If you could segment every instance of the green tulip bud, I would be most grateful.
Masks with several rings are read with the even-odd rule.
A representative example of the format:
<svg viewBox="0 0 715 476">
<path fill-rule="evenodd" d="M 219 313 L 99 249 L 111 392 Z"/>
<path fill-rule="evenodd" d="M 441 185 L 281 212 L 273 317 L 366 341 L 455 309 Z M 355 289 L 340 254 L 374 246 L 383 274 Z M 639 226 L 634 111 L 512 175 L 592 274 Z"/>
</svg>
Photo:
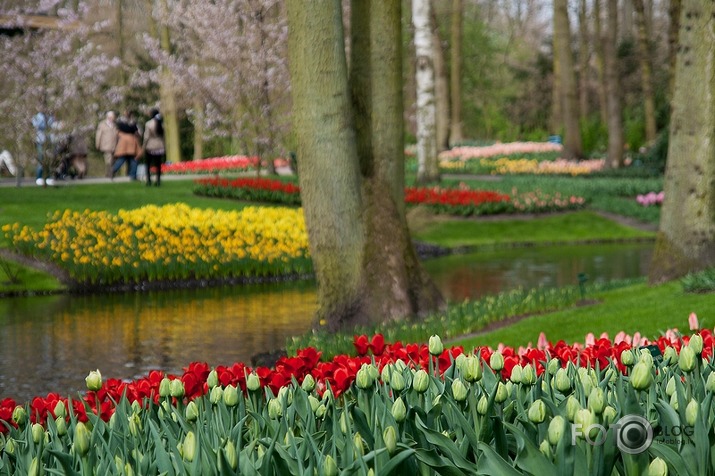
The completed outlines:
<svg viewBox="0 0 715 476">
<path fill-rule="evenodd" d="M 87 389 L 91 391 L 99 391 L 102 387 L 102 378 L 101 374 L 99 370 L 94 370 L 96 371 L 91 371 L 85 379 Z"/>
<path fill-rule="evenodd" d="M 80 457 L 84 457 L 88 454 L 90 446 L 91 436 L 89 431 L 83 422 L 78 422 L 76 425 L 74 435 L 74 447 L 75 451 Z"/>
<path fill-rule="evenodd" d="M 12 419 L 18 426 L 22 426 L 27 420 L 27 413 L 24 407 L 20 406 L 16 406 L 13 411 L 12 415 Z"/>
<path fill-rule="evenodd" d="M 216 386 L 211 389 L 209 396 L 209 400 L 214 406 L 223 400 L 223 391 L 222 387 L 218 386 Z"/>
<path fill-rule="evenodd" d="M 691 399 L 687 406 L 685 411 L 686 421 L 690 426 L 694 426 L 697 420 L 699 409 L 699 404 L 695 399 Z"/>
<path fill-rule="evenodd" d="M 231 407 L 236 406 L 239 402 L 239 398 L 238 391 L 236 387 L 232 385 L 228 385 L 223 392 L 223 400 L 226 406 Z"/>
<path fill-rule="evenodd" d="M 557 445 L 559 441 L 561 441 L 566 429 L 565 419 L 560 415 L 556 415 L 549 424 L 548 431 L 548 440 L 553 446 Z"/>
<path fill-rule="evenodd" d="M 282 414 L 282 404 L 276 397 L 268 402 L 268 412 L 269 418 L 274 419 L 278 419 Z"/>
<path fill-rule="evenodd" d="M 545 403 L 540 399 L 536 399 L 530 406 L 528 410 L 527 415 L 530 421 L 534 423 L 542 423 L 546 416 L 546 408 Z"/>
<path fill-rule="evenodd" d="M 477 412 L 481 415 L 486 415 L 488 410 L 488 398 L 484 395 L 482 395 L 479 400 L 477 406 Z"/>
<path fill-rule="evenodd" d="M 396 422 L 400 423 L 405 420 L 407 411 L 404 402 L 399 396 L 392 405 L 391 409 L 391 413 Z"/>
<path fill-rule="evenodd" d="M 132 415 L 128 418 L 130 434 L 135 437 L 138 437 L 142 431 L 143 428 L 141 420 L 138 413 L 132 413 Z M 174 415 L 172 412 L 172 416 Z"/>
<path fill-rule="evenodd" d="M 568 420 L 573 423 L 575 418 L 576 412 L 581 409 L 579 401 L 573 396 L 569 396 L 567 400 L 566 408 L 566 412 Z"/>
<path fill-rule="evenodd" d="M 60 417 L 64 418 L 67 414 L 65 403 L 63 401 L 59 400 L 56 404 L 53 410 L 55 417 Z"/>
<path fill-rule="evenodd" d="M 647 476 L 668 476 L 668 468 L 667 464 L 664 460 L 657 456 L 650 464 L 648 468 Z"/>
<path fill-rule="evenodd" d="M 615 408 L 609 405 L 605 407 L 605 408 L 602 415 L 603 419 L 606 424 L 609 424 L 614 422 L 617 416 L 617 412 Z"/>
<path fill-rule="evenodd" d="M 678 359 L 678 355 L 676 350 L 672 347 L 670 346 L 666 346 L 663 357 L 664 362 L 668 365 L 674 364 Z"/>
<path fill-rule="evenodd" d="M 678 401 L 677 394 L 674 393 L 670 398 L 670 405 L 673 409 L 677 411 L 679 409 L 679 405 Z"/>
<path fill-rule="evenodd" d="M 381 381 L 386 384 L 390 384 L 390 378 L 392 373 L 395 372 L 393 364 L 388 364 L 383 366 L 380 376 Z"/>
<path fill-rule="evenodd" d="M 453 396 L 456 402 L 461 402 L 466 400 L 468 393 L 468 389 L 461 380 L 462 379 L 458 379 L 453 382 L 451 387 Z"/>
<path fill-rule="evenodd" d="M 333 394 L 331 390 L 330 389 L 326 389 L 323 394 L 321 402 L 328 404 L 329 403 L 333 400 Z"/>
<path fill-rule="evenodd" d="M 695 353 L 695 354 L 699 355 L 702 353 L 703 347 L 703 341 L 702 337 L 698 334 L 693 334 L 690 339 L 688 345 L 688 346 L 692 348 Z"/>
<path fill-rule="evenodd" d="M 376 381 L 380 377 L 380 373 L 378 369 L 375 365 L 369 364 L 365 364 L 367 370 L 369 374 L 373 381 L 373 382 Z"/>
<path fill-rule="evenodd" d="M 402 360 L 398 360 L 394 363 L 396 371 L 401 373 L 408 368 L 407 364 Z"/>
<path fill-rule="evenodd" d="M 187 405 L 185 409 L 185 417 L 187 421 L 192 422 L 196 421 L 199 415 L 199 411 L 198 407 L 194 401 L 190 401 Z"/>
<path fill-rule="evenodd" d="M 609 366 L 606 370 L 604 375 L 604 379 L 607 381 L 612 384 L 615 383 L 618 376 L 618 372 L 614 368 Z"/>
<path fill-rule="evenodd" d="M 588 399 L 588 408 L 597 415 L 600 415 L 604 410 L 606 406 L 606 400 L 604 392 L 600 387 L 594 387 L 590 393 Z"/>
<path fill-rule="evenodd" d="M 510 392 L 507 391 L 507 387 L 501 382 L 498 382 L 497 387 L 497 389 L 494 401 L 497 403 L 503 403 L 508 397 L 510 393 Z"/>
<path fill-rule="evenodd" d="M 624 350 L 621 354 L 621 363 L 625 366 L 629 367 L 634 365 L 635 361 L 635 357 L 632 352 L 631 350 Z"/>
<path fill-rule="evenodd" d="M 185 388 L 183 382 L 179 379 L 175 379 L 170 381 L 170 394 L 172 397 L 179 398 L 183 397 L 185 393 Z"/>
<path fill-rule="evenodd" d="M 506 390 L 507 396 L 507 397 L 512 395 L 513 393 L 514 388 L 514 384 L 509 380 L 508 379 L 504 385 Z"/>
<path fill-rule="evenodd" d="M 260 379 L 254 371 L 247 376 L 246 381 L 246 388 L 250 391 L 256 391 L 260 389 L 261 387 Z"/>
<path fill-rule="evenodd" d="M 464 373 L 464 365 L 466 361 L 467 357 L 465 354 L 459 354 L 454 360 L 454 362 L 457 368 L 460 372 Z"/>
<path fill-rule="evenodd" d="M 561 368 L 557 370 L 555 377 L 555 386 L 558 391 L 562 393 L 565 393 L 571 390 L 571 380 L 568 375 L 568 371 L 564 368 Z"/>
<path fill-rule="evenodd" d="M 405 380 L 401 372 L 396 372 L 391 375 L 390 386 L 393 391 L 400 392 L 405 388 L 406 384 Z"/>
<path fill-rule="evenodd" d="M 539 448 L 540 452 L 549 459 L 551 456 L 551 449 L 548 440 L 545 439 L 540 443 Z"/>
<path fill-rule="evenodd" d="M 355 382 L 358 388 L 365 390 L 370 389 L 374 382 L 373 378 L 368 368 L 370 366 L 367 364 L 363 364 L 359 371 L 358 369 Z"/>
<path fill-rule="evenodd" d="M 580 366 L 577 370 L 577 374 L 581 383 L 583 390 L 583 395 L 589 395 L 594 385 L 594 383 L 587 369 Z"/>
<path fill-rule="evenodd" d="M 365 452 L 364 443 L 362 438 L 359 432 L 356 432 L 353 438 L 353 442 L 357 458 L 364 456 Z"/>
<path fill-rule="evenodd" d="M 43 426 L 42 425 L 38 423 L 33 423 L 31 429 L 32 438 L 34 442 L 34 443 L 39 444 L 43 439 L 45 431 Z"/>
<path fill-rule="evenodd" d="M 551 358 L 547 365 L 547 370 L 548 374 L 552 376 L 556 375 L 557 371 L 562 368 L 561 366 L 561 362 L 556 358 Z"/>
<path fill-rule="evenodd" d="M 665 393 L 670 397 L 676 392 L 676 384 L 675 377 L 671 376 L 666 385 Z"/>
<path fill-rule="evenodd" d="M 188 431 L 186 435 L 183 442 L 183 459 L 188 462 L 194 461 L 196 454 L 197 448 L 195 435 L 192 431 Z"/>
<path fill-rule="evenodd" d="M 587 409 L 581 409 L 575 412 L 574 419 L 574 425 L 580 425 L 581 434 L 583 435 L 587 430 L 588 432 L 591 425 L 595 425 L 597 422 L 595 415 L 591 411 Z M 594 431 L 594 429 L 596 433 L 599 430 L 596 428 L 591 428 L 590 431 Z M 594 437 L 590 433 L 589 436 Z"/>
<path fill-rule="evenodd" d="M 685 346 L 681 348 L 681 349 L 678 361 L 678 364 L 682 371 L 689 373 L 695 369 L 696 363 L 696 354 L 693 348 L 689 346 Z"/>
<path fill-rule="evenodd" d="M 432 335 L 429 339 L 428 347 L 430 354 L 434 356 L 438 356 L 442 354 L 444 350 L 444 347 L 440 338 L 438 335 Z"/>
<path fill-rule="evenodd" d="M 39 462 L 37 457 L 34 457 L 31 462 L 30 466 L 28 469 L 28 476 L 38 476 L 40 475 Z"/>
<path fill-rule="evenodd" d="M 317 409 L 321 404 L 319 400 L 315 397 L 313 395 L 309 395 L 308 397 L 308 401 L 311 407 L 312 412 L 314 413 L 318 410 Z"/>
<path fill-rule="evenodd" d="M 527 363 L 522 369 L 522 383 L 526 385 L 534 385 L 537 379 L 536 372 L 533 366 Z"/>
<path fill-rule="evenodd" d="M 217 372 L 215 369 L 211 370 L 207 378 L 207 386 L 211 389 L 219 385 L 219 381 Z"/>
<path fill-rule="evenodd" d="M 463 369 L 462 371 L 463 377 L 466 381 L 471 383 L 479 381 L 482 377 L 482 368 L 481 363 L 478 357 L 473 355 L 471 355 L 464 359 Z"/>
<path fill-rule="evenodd" d="M 652 369 L 649 365 L 643 362 L 638 362 L 633 368 L 630 377 L 630 382 L 634 389 L 639 390 L 647 390 L 653 382 L 653 378 Z"/>
<path fill-rule="evenodd" d="M 420 369 L 421 370 L 417 371 L 413 379 L 413 388 L 416 392 L 420 393 L 424 393 L 428 389 L 429 385 L 429 375 L 424 370 Z"/>
<path fill-rule="evenodd" d="M 225 458 L 231 468 L 235 471 L 238 465 L 238 457 L 236 449 L 234 443 L 229 439 L 225 444 L 223 448 Z"/>
<path fill-rule="evenodd" d="M 64 417 L 57 417 L 55 420 L 55 424 L 57 431 L 58 436 L 63 436 L 67 434 L 67 426 L 66 421 Z"/>
<path fill-rule="evenodd" d="M 338 472 L 338 468 L 336 463 L 334 459 L 333 459 L 331 455 L 327 455 L 324 462 L 323 467 L 324 472 L 325 476 L 337 476 Z"/>
<path fill-rule="evenodd" d="M 647 364 L 652 367 L 654 362 L 653 359 L 651 352 L 647 349 L 640 349 L 639 361 Z"/>
<path fill-rule="evenodd" d="M 169 378 L 165 377 L 160 381 L 159 388 L 159 393 L 160 397 L 165 398 L 170 396 L 170 393 L 171 381 Z"/>
<path fill-rule="evenodd" d="M 316 386 L 316 382 L 314 378 L 311 374 L 307 374 L 304 378 L 301 384 L 301 387 L 305 392 L 310 393 L 314 390 Z"/>
<path fill-rule="evenodd" d="M 4 449 L 5 453 L 13 455 L 15 454 L 16 447 L 16 443 L 14 439 L 10 436 L 5 443 Z"/>
<path fill-rule="evenodd" d="M 510 380 L 512 382 L 516 384 L 521 383 L 523 378 L 523 371 L 522 367 L 518 364 L 516 364 L 513 368 L 511 373 Z"/>
<path fill-rule="evenodd" d="M 490 357 L 490 367 L 496 372 L 498 372 L 502 370 L 504 365 L 504 360 L 503 355 L 499 352 L 494 352 Z"/>
<path fill-rule="evenodd" d="M 315 411 L 315 414 L 316 418 L 321 419 L 326 415 L 327 409 L 325 405 L 321 403 Z"/>
<path fill-rule="evenodd" d="M 385 444 L 386 450 L 387 448 L 389 454 L 393 454 L 395 452 L 397 445 L 397 435 L 395 427 L 390 425 L 386 427 L 383 433 L 383 439 Z"/>
<path fill-rule="evenodd" d="M 707 380 L 705 385 L 706 391 L 713 392 L 715 392 L 715 371 L 712 371 L 708 376 Z"/>
</svg>

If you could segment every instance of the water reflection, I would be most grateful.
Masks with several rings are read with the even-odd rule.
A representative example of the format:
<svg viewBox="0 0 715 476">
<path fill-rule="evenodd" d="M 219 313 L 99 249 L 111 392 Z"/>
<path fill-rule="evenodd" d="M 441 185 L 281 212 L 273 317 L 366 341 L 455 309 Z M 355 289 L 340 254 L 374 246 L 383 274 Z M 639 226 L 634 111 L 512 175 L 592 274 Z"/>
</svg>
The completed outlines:
<svg viewBox="0 0 715 476">
<path fill-rule="evenodd" d="M 131 379 L 146 375 L 152 368 L 176 373 L 192 361 L 204 361 L 212 365 L 229 364 L 239 361 L 249 362 L 252 355 L 282 347 L 290 336 L 308 331 L 316 302 L 313 282 L 297 283 L 105 295 L 16 298 L 0 299 L 0 398 L 11 397 L 21 401 L 53 391 L 73 395 L 84 387 L 84 378 L 90 370 L 99 369 L 108 377 Z M 642 276 L 646 273 L 652 249 L 652 244 L 631 245 L 571 246 L 547 248 L 528 248 L 486 251 L 470 255 L 451 256 L 425 262 L 426 267 L 447 299 L 457 301 L 519 287 L 556 286 L 576 283 L 578 273 L 587 272 L 591 281 Z"/>
</svg>

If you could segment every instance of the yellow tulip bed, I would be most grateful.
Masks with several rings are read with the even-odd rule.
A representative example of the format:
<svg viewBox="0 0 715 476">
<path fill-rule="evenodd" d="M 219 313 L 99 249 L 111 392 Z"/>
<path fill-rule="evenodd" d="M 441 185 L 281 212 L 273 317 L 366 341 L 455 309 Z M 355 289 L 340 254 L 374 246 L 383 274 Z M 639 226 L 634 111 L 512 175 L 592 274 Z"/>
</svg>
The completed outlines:
<svg viewBox="0 0 715 476">
<path fill-rule="evenodd" d="M 227 211 L 192 208 L 183 203 L 161 206 L 152 205 L 132 210 L 121 210 L 116 214 L 103 211 L 57 211 L 40 231 L 17 224 L 3 226 L 3 231 L 20 253 L 51 261 L 61 266 L 79 283 L 95 285 L 100 284 L 138 283 L 144 281 L 265 277 L 310 272 L 312 267 L 308 252 L 308 241 L 301 209 L 257 207 L 248 207 L 238 211 Z"/>
</svg>

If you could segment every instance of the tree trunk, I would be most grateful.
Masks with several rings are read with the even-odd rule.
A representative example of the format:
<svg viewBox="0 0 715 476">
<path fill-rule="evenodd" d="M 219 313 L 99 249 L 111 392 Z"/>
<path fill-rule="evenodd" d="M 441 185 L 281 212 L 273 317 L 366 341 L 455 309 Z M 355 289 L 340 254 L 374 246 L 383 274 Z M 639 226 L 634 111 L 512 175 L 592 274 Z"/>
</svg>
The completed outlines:
<svg viewBox="0 0 715 476">
<path fill-rule="evenodd" d="M 672 105 L 669 146 L 664 185 L 665 198 L 663 204 L 659 230 L 649 277 L 651 284 L 676 278 L 693 271 L 715 266 L 715 159 L 715 74 L 712 47 L 715 42 L 715 5 L 711 1 L 693 0 L 683 1 L 675 75 L 675 87 Z"/>
<path fill-rule="evenodd" d="M 462 82 L 462 50 L 463 24 L 463 0 L 452 0 L 451 22 L 450 69 L 450 108 L 451 112 L 450 131 L 450 144 L 455 144 L 464 141 L 463 130 L 461 100 Z"/>
<path fill-rule="evenodd" d="M 605 72 L 605 60 L 604 45 L 605 41 L 603 31 L 601 17 L 601 0 L 593 0 L 594 34 L 594 40 L 596 56 L 596 64 L 598 79 L 598 89 L 599 111 L 602 124 L 607 124 L 608 121 L 607 80 Z"/>
<path fill-rule="evenodd" d="M 590 58 L 589 43 L 589 37 L 587 4 L 587 0 L 580 0 L 579 11 L 579 110 L 581 122 L 589 117 L 589 62 Z"/>
<path fill-rule="evenodd" d="M 550 127 L 553 133 L 561 133 L 563 124 L 563 104 L 561 92 L 562 88 L 561 83 L 561 72 L 560 59 L 557 53 L 559 48 L 558 43 L 557 36 L 553 35 L 552 39 L 553 61 L 553 68 L 551 98 L 551 106 Z"/>
<path fill-rule="evenodd" d="M 193 160 L 198 161 L 203 159 L 203 145 L 204 123 L 204 107 L 202 102 L 198 98 L 194 100 L 194 108 L 195 112 L 194 117 L 194 131 L 193 146 L 194 144 Z"/>
<path fill-rule="evenodd" d="M 437 153 L 449 149 L 450 114 L 449 109 L 449 83 L 445 61 L 445 56 L 442 42 L 440 38 L 436 15 L 433 7 L 431 9 L 430 20 L 432 33 L 433 53 L 435 76 L 436 132 Z"/>
<path fill-rule="evenodd" d="M 433 57 L 432 35 L 430 25 L 430 0 L 412 0 L 412 18 L 415 30 L 414 37 L 417 66 L 416 74 L 417 96 L 417 157 L 418 161 L 417 182 L 421 184 L 439 182 L 439 176 L 436 135 L 435 75 Z"/>
<path fill-rule="evenodd" d="M 582 145 L 580 132 L 577 93 L 577 85 L 574 70 L 573 54 L 571 49 L 569 19 L 568 14 L 568 0 L 554 0 L 554 41 L 556 46 L 555 55 L 558 59 L 561 92 L 560 92 L 563 116 L 564 136 L 564 142 L 563 157 L 569 160 L 582 158 Z"/>
<path fill-rule="evenodd" d="M 623 125 L 617 54 L 618 10 L 618 0 L 608 0 L 608 20 L 605 47 L 604 46 L 607 92 L 608 120 L 608 155 L 606 163 L 606 167 L 619 167 L 623 165 Z"/>
<path fill-rule="evenodd" d="M 162 65 L 160 77 L 161 112 L 163 119 L 164 135 L 166 154 L 166 159 L 168 162 L 177 163 L 181 161 L 178 118 L 175 97 L 173 76 L 170 70 Z M 170 33 L 166 24 L 162 24 L 159 29 L 161 49 L 169 54 L 171 52 Z M 167 0 L 161 0 L 164 10 L 168 9 Z"/>
<path fill-rule="evenodd" d="M 672 98 L 674 94 L 674 87 L 676 64 L 676 60 L 680 27 L 682 4 L 682 0 L 670 0 L 668 12 L 670 20 L 668 32 L 669 58 L 669 97 Z"/>
<path fill-rule="evenodd" d="M 298 162 L 301 196 L 309 239 L 310 251 L 318 284 L 318 309 L 316 315 L 316 324 L 326 324 L 332 331 L 365 319 L 362 310 L 364 306 L 363 271 L 365 235 L 361 219 L 361 194 L 355 136 L 351 114 L 343 31 L 341 6 L 339 0 L 316 0 L 308 2 L 289 0 L 287 4 L 289 27 L 289 48 L 291 80 L 293 96 L 293 123 L 298 139 Z"/>
<path fill-rule="evenodd" d="M 632 38 L 634 30 L 634 14 L 633 16 L 634 9 L 632 4 L 632 0 L 620 0 L 621 8 L 620 17 L 621 19 L 619 33 L 619 38 L 626 39 Z"/>
<path fill-rule="evenodd" d="M 647 28 L 646 12 L 644 0 L 633 0 L 633 5 L 635 9 L 635 19 L 637 27 L 637 36 L 640 53 L 640 63 L 645 126 L 645 137 L 647 143 L 652 144 L 656 138 L 656 129 L 655 102 L 652 81 L 651 50 L 650 45 L 650 33 Z"/>
</svg>

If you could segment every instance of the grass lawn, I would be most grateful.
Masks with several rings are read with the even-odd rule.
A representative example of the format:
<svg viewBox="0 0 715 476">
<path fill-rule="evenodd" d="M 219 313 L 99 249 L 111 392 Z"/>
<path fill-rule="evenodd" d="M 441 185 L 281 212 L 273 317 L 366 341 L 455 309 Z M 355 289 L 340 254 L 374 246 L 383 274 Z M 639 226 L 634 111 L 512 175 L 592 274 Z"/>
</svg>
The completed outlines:
<svg viewBox="0 0 715 476">
<path fill-rule="evenodd" d="M 36 292 L 51 292 L 64 290 L 65 286 L 58 281 L 55 277 L 50 274 L 31 268 L 19 265 L 11 261 L 7 261 L 0 257 L 0 292 L 9 293 L 23 292 L 28 290 L 28 282 L 32 285 L 31 289 Z"/>
<path fill-rule="evenodd" d="M 670 328 L 677 328 L 684 333 L 689 333 L 688 316 L 692 311 L 698 315 L 701 327 L 713 327 L 715 323 L 715 293 L 703 294 L 693 294 L 683 293 L 681 282 L 676 281 L 652 287 L 645 284 L 639 284 L 605 292 L 587 297 L 601 300 L 599 304 L 571 308 L 556 312 L 529 317 L 506 327 L 476 336 L 466 337 L 450 343 L 470 349 L 476 346 L 490 346 L 495 347 L 500 343 L 512 346 L 526 345 L 530 342 L 535 345 L 540 332 L 544 332 L 550 341 L 555 342 L 562 339 L 568 342 L 583 342 L 586 333 L 591 332 L 597 336 L 606 331 L 612 339 L 619 331 L 625 331 L 628 335 L 639 331 L 643 336 L 651 338 Z"/>
<path fill-rule="evenodd" d="M 422 226 L 415 234 L 416 240 L 448 247 L 478 247 L 522 243 L 555 243 L 589 241 L 615 241 L 653 238 L 656 234 L 621 225 L 590 211 L 576 212 L 523 220 L 482 220 L 477 219 L 445 220 L 438 216 L 433 222 Z"/>
</svg>

